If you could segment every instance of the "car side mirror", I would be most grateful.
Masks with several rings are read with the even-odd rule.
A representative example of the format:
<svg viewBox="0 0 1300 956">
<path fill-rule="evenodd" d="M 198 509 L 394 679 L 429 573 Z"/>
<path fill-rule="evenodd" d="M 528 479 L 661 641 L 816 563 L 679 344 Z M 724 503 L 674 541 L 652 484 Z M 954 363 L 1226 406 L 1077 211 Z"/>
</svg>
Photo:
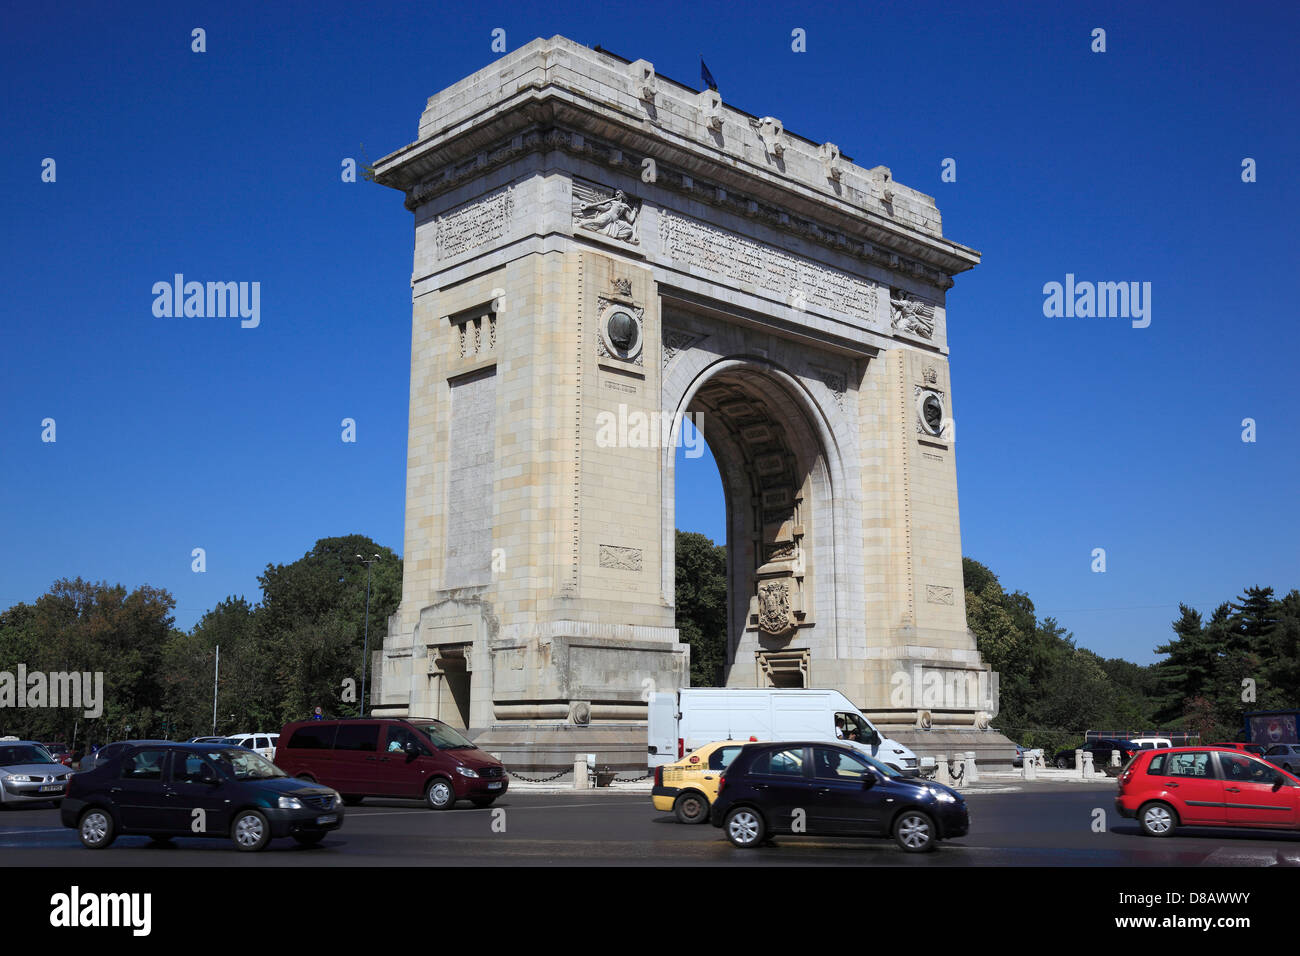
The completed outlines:
<svg viewBox="0 0 1300 956">
<path fill-rule="evenodd" d="M 877 781 L 876 777 L 871 771 L 863 774 L 863 789 L 870 789 L 876 785 Z"/>
<path fill-rule="evenodd" d="M 879 733 L 874 731 L 868 732 L 866 742 L 871 746 L 881 746 L 882 739 Z"/>
<path fill-rule="evenodd" d="M 201 769 L 199 775 L 199 782 L 206 785 L 213 786 L 217 786 L 220 782 L 217 776 L 210 766 L 204 765 Z"/>
<path fill-rule="evenodd" d="M 1273 783 L 1272 790 L 1275 792 L 1281 789 L 1285 784 L 1285 778 L 1280 774 L 1276 774 L 1273 779 Z"/>
<path fill-rule="evenodd" d="M 408 762 L 415 759 L 419 756 L 419 749 L 417 744 L 413 741 L 409 741 L 404 745 L 404 750 Z"/>
</svg>

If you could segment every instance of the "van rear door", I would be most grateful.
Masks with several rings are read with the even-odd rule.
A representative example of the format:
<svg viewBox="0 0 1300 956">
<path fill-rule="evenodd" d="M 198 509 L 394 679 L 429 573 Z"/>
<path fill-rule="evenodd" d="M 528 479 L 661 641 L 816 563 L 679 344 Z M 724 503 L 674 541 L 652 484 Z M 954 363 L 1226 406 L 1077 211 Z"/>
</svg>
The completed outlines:
<svg viewBox="0 0 1300 956">
<path fill-rule="evenodd" d="M 655 692 L 650 694 L 648 712 L 648 748 L 647 767 L 653 767 L 676 761 L 678 744 L 677 697 L 676 693 Z"/>
</svg>

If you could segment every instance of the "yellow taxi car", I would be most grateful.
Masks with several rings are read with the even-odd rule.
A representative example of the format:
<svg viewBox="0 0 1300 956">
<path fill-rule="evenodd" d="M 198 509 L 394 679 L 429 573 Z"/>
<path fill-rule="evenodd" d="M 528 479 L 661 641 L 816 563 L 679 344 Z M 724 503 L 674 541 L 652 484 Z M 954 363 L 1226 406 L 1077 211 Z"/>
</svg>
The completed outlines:
<svg viewBox="0 0 1300 956">
<path fill-rule="evenodd" d="M 673 812 L 681 823 L 700 824 L 708 821 L 712 802 L 717 798 L 719 776 L 750 740 L 726 740 L 703 745 L 678 761 L 656 768 L 654 785 L 652 789 L 652 803 L 656 810 Z"/>
</svg>

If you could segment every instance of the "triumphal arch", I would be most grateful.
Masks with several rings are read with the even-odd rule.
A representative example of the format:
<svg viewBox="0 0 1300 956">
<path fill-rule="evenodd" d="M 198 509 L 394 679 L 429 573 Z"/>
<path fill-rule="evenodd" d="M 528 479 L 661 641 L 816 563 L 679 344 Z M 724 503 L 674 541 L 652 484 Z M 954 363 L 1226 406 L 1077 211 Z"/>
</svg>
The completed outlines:
<svg viewBox="0 0 1300 956">
<path fill-rule="evenodd" d="M 723 474 L 729 551 L 728 686 L 835 687 L 898 733 L 979 735 L 989 724 L 986 700 L 918 700 L 921 673 L 959 687 L 987 672 L 966 627 L 955 471 L 955 409 L 949 376 L 946 297 L 954 275 L 977 265 L 979 254 L 944 237 L 934 200 L 894 181 L 888 168 L 858 166 L 835 146 L 793 134 L 777 117 L 752 115 L 655 73 L 654 66 L 556 37 L 536 40 L 428 99 L 416 141 L 376 163 L 375 180 L 403 192 L 416 221 L 403 597 L 375 663 L 374 714 L 434 716 L 481 733 L 477 741 L 519 769 L 570 766 L 575 752 L 597 752 L 600 763 L 644 767 L 647 692 L 688 685 L 690 652 L 674 625 L 674 469 L 685 417 L 697 423 Z"/>
</svg>

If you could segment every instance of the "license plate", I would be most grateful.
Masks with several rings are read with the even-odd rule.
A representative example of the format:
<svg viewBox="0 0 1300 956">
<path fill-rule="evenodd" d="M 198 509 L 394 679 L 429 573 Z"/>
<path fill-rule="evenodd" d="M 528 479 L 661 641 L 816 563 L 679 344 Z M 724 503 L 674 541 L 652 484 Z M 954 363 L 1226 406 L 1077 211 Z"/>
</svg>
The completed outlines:
<svg viewBox="0 0 1300 956">
<path fill-rule="evenodd" d="M 315 822 L 319 825 L 337 822 L 338 818 L 338 814 L 328 814 L 319 816 L 316 818 Z"/>
<path fill-rule="evenodd" d="M 488 789 L 491 790 L 499 789 L 504 785 L 500 782 L 488 783 Z"/>
<path fill-rule="evenodd" d="M 59 784 L 57 785 L 49 785 L 40 787 L 40 792 L 54 792 L 64 790 L 63 785 Z"/>
</svg>

